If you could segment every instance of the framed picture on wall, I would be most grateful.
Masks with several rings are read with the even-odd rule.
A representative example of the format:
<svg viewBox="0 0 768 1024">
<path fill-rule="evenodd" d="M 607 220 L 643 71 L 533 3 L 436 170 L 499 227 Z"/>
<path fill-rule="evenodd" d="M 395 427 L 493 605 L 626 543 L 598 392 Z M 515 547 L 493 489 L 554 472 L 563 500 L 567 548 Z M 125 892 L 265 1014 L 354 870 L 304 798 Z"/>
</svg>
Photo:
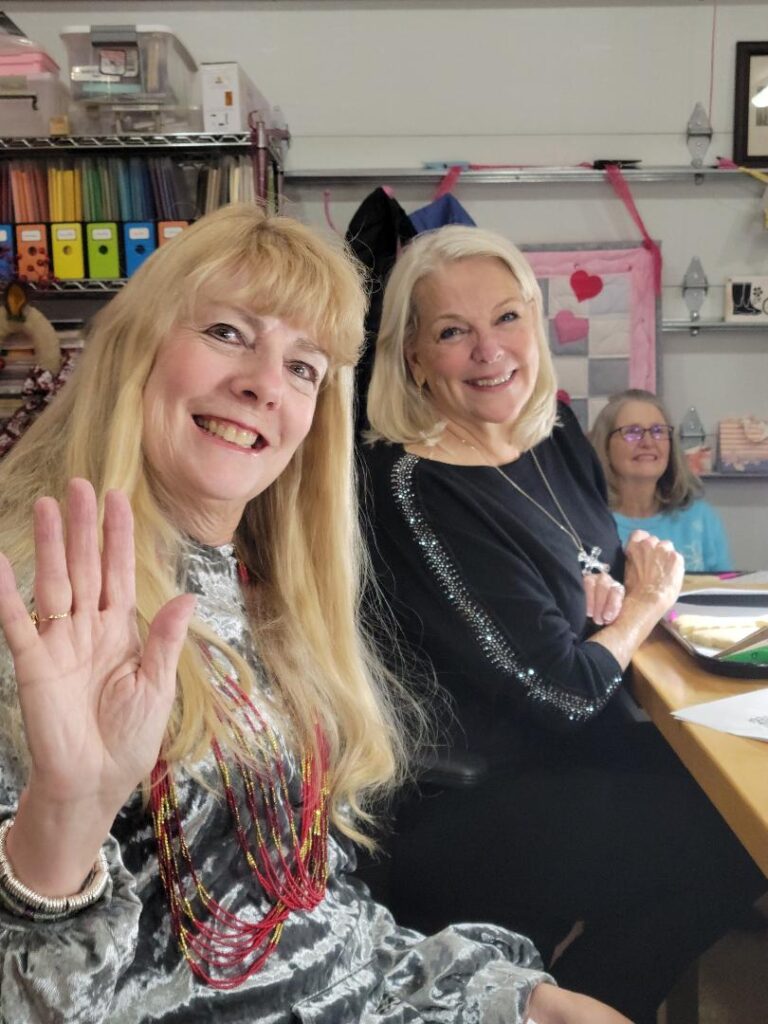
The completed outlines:
<svg viewBox="0 0 768 1024">
<path fill-rule="evenodd" d="M 768 167 L 768 42 L 738 42 L 736 60 L 734 127 L 734 161 L 741 165 L 757 167 Z"/>
</svg>

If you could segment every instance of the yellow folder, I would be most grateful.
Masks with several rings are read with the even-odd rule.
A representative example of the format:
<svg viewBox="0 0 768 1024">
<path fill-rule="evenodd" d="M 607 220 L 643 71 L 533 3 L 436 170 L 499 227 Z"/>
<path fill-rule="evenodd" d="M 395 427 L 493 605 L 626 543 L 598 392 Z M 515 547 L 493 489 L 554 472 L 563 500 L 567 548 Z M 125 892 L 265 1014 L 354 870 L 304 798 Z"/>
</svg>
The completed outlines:
<svg viewBox="0 0 768 1024">
<path fill-rule="evenodd" d="M 53 272 L 56 277 L 62 279 L 79 279 L 85 277 L 85 264 L 82 225 L 74 222 L 68 223 L 55 223 L 51 224 Z"/>
</svg>

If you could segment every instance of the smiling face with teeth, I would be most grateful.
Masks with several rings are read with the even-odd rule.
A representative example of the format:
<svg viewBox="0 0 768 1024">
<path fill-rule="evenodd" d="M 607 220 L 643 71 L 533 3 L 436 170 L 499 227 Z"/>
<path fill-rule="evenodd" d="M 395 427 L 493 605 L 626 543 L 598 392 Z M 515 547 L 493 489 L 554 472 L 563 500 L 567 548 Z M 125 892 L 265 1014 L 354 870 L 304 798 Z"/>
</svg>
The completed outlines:
<svg viewBox="0 0 768 1024">
<path fill-rule="evenodd" d="M 619 482 L 634 481 L 646 482 L 653 487 L 668 469 L 671 451 L 670 438 L 655 439 L 646 431 L 638 442 L 629 443 L 618 433 L 611 433 L 608 444 L 608 456 L 611 468 Z M 649 428 L 655 424 L 666 424 L 664 413 L 652 403 L 634 399 L 623 402 L 615 419 L 614 430 L 632 425 Z"/>
<path fill-rule="evenodd" d="M 497 427 L 513 424 L 533 393 L 539 368 L 539 352 L 536 336 L 532 303 L 523 299 L 517 279 L 501 260 L 494 257 L 469 257 L 445 264 L 419 282 L 414 292 L 418 328 L 405 353 L 414 379 L 428 390 L 430 400 L 442 416 L 473 431 L 493 432 Z"/>
<path fill-rule="evenodd" d="M 285 468 L 311 427 L 320 385 L 328 367 L 328 359 L 311 334 L 300 325 L 224 304 L 203 302 L 195 312 L 191 323 L 177 326 L 161 346 L 144 391 L 144 452 L 153 477 L 188 533 L 212 545 L 230 541 L 247 502 L 267 488 Z"/>
</svg>

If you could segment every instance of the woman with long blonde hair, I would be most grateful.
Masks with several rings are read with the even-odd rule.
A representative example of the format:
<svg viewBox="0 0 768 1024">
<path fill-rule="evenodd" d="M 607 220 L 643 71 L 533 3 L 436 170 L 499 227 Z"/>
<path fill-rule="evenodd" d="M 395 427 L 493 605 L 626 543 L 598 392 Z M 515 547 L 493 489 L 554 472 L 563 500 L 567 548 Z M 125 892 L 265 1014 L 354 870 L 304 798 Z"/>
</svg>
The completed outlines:
<svg viewBox="0 0 768 1024">
<path fill-rule="evenodd" d="M 361 560 L 351 468 L 351 376 L 362 333 L 365 299 L 355 267 L 345 255 L 290 219 L 265 217 L 253 206 L 233 206 L 203 219 L 153 255 L 95 321 L 75 377 L 0 467 L 0 621 L 7 643 L 0 651 L 0 1019 L 7 1021 L 134 1024 L 138 1021 L 372 1022 L 489 1020 L 618 1024 L 625 1019 L 599 1004 L 552 986 L 530 941 L 498 927 L 456 926 L 428 939 L 402 928 L 348 875 L 355 862 L 350 843 L 370 826 L 367 800 L 402 776 L 405 742 L 380 669 L 357 620 Z"/>
</svg>

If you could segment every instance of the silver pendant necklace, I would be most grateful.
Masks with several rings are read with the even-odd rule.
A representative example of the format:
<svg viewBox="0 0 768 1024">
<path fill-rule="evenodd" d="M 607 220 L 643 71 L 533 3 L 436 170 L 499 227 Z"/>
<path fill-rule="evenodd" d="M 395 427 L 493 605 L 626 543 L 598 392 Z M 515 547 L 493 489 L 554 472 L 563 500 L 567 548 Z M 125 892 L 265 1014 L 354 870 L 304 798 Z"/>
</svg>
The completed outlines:
<svg viewBox="0 0 768 1024">
<path fill-rule="evenodd" d="M 578 561 L 582 575 L 586 576 L 595 573 L 608 573 L 611 565 L 600 561 L 601 548 L 593 545 L 588 552 L 548 481 L 533 449 L 529 449 L 530 456 L 555 506 L 562 517 L 562 523 L 542 505 L 504 472 L 501 467 L 487 460 L 479 449 L 448 427 L 449 431 L 463 444 L 471 449 L 485 461 L 485 465 L 499 473 L 506 482 L 537 508 L 556 526 L 570 538 L 576 548 Z"/>
</svg>

